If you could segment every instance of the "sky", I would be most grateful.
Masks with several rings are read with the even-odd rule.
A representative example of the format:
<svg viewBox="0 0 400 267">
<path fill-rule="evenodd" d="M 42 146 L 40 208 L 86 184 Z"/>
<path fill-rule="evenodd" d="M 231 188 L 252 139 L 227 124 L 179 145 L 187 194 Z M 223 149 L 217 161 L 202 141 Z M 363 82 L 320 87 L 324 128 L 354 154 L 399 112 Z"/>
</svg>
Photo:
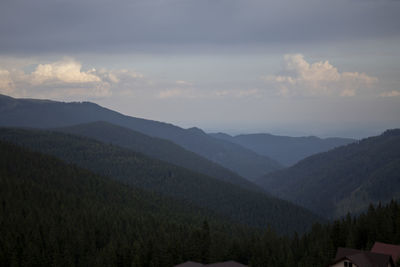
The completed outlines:
<svg viewBox="0 0 400 267">
<path fill-rule="evenodd" d="M 306 135 L 355 137 L 359 138 L 377 134 L 389 128 L 400 128 L 400 0 L 394 0 L 142 0 L 1 0 L 0 5 L 0 94 L 23 98 L 53 99 L 63 101 L 91 101 L 128 115 L 172 123 L 185 128 L 196 126 L 210 132 L 226 132 L 231 134 L 264 132 L 297 136 Z"/>
</svg>

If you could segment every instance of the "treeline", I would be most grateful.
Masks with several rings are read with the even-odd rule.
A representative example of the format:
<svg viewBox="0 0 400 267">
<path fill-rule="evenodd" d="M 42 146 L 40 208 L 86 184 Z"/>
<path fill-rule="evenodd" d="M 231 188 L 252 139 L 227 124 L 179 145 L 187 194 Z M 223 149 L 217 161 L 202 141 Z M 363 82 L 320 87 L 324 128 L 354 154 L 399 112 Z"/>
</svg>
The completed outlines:
<svg viewBox="0 0 400 267">
<path fill-rule="evenodd" d="M 230 255 L 229 241 L 231 233 L 247 232 L 246 228 L 235 225 L 196 207 L 186 203 L 179 203 L 173 200 L 129 186 L 124 185 L 105 177 L 101 177 L 73 165 L 68 165 L 53 157 L 37 153 L 9 144 L 0 142 L 0 266 L 170 266 L 191 259 L 200 261 L 229 259 Z"/>
<path fill-rule="evenodd" d="M 371 204 L 367 212 L 357 217 L 353 217 L 349 215 L 342 219 L 338 220 L 326 225 L 315 224 L 310 232 L 304 235 L 300 238 L 295 237 L 291 239 L 291 243 L 292 251 L 297 255 L 301 255 L 294 258 L 298 261 L 298 265 L 292 266 L 325 266 L 334 258 L 337 247 L 345 247 L 366 250 L 370 250 L 376 241 L 393 244 L 400 244 L 400 206 L 395 200 L 386 205 L 379 204 L 375 207 Z"/>
<path fill-rule="evenodd" d="M 124 185 L 108 178 L 99 176 L 73 165 L 69 165 L 53 157 L 33 152 L 17 146 L 0 142 L 0 266 L 170 266 L 189 260 L 207 263 L 228 260 L 235 260 L 251 266 L 324 266 L 332 260 L 338 246 L 369 249 L 375 241 L 400 244 L 400 205 L 393 201 L 387 205 L 371 206 L 367 212 L 356 218 L 350 216 L 329 224 L 315 224 L 309 233 L 287 237 L 279 235 L 266 225 L 263 229 L 255 229 L 234 224 L 187 203 L 179 202 L 129 186 Z"/>
<path fill-rule="evenodd" d="M 102 121 L 82 124 L 61 128 L 55 129 L 57 131 L 92 138 L 104 143 L 109 143 L 141 153 L 155 159 L 158 159 L 200 173 L 253 190 L 256 188 L 254 184 L 217 164 L 179 146 L 172 142 L 165 139 L 157 138 L 148 136 L 136 131 L 106 122 Z"/>
<path fill-rule="evenodd" d="M 301 267 L 318 266 L 327 266 L 334 258 L 338 247 L 345 247 L 363 250 L 370 250 L 373 245 L 376 241 L 393 244 L 400 244 L 400 206 L 397 202 L 393 201 L 386 205 L 370 206 L 367 212 L 357 217 L 353 217 L 349 215 L 344 218 L 328 224 L 315 224 L 309 232 L 300 236 L 296 234 L 290 237 L 284 237 L 277 235 L 273 230 L 265 230 L 263 234 L 256 237 L 247 236 L 240 241 L 233 241 L 231 246 L 236 248 L 235 252 L 230 257 L 244 263 L 248 263 L 252 266 L 289 266 Z"/>
<path fill-rule="evenodd" d="M 253 190 L 220 180 L 159 160 L 148 157 L 135 151 L 110 144 L 106 144 L 89 138 L 57 132 L 38 130 L 28 130 L 0 128 L 0 139 L 20 145 L 41 153 L 52 155 L 66 162 L 71 163 L 95 173 L 151 192 L 155 192 L 187 202 L 214 212 L 228 219 L 248 226 L 261 228 L 268 223 L 276 231 L 283 234 L 308 231 L 314 222 L 322 222 L 323 220 L 306 209 L 295 205 L 287 201 L 269 196 L 257 187 Z"/>
</svg>

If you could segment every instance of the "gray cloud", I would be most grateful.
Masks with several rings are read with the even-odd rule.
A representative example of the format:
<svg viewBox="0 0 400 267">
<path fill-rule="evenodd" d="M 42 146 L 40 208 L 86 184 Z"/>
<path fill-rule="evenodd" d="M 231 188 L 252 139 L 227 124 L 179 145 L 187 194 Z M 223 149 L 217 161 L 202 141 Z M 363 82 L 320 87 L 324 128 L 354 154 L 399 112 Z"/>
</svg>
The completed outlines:
<svg viewBox="0 0 400 267">
<path fill-rule="evenodd" d="M 335 1 L 307 0 L 288 1 L 234 0 L 122 0 L 115 1 L 105 0 L 72 0 L 68 1 L 60 0 L 3 0 L 0 4 L 0 53 L 79 52 L 113 51 L 118 52 L 154 51 L 168 47 L 190 47 L 196 45 L 261 45 L 270 44 L 376 38 L 396 36 L 400 36 L 400 21 L 398 17 L 400 10 L 400 1 L 359 1 L 339 0 Z"/>
</svg>

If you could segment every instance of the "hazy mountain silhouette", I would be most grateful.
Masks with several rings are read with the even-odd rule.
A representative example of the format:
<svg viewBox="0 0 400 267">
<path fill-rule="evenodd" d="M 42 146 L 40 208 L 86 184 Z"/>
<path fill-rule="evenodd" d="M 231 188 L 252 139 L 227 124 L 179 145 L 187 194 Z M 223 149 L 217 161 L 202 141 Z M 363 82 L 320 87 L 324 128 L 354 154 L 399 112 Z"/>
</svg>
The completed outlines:
<svg viewBox="0 0 400 267">
<path fill-rule="evenodd" d="M 257 186 L 233 172 L 194 153 L 189 151 L 174 143 L 165 139 L 151 137 L 124 127 L 119 126 L 106 122 L 101 121 L 84 124 L 81 124 L 68 127 L 58 128 L 54 130 L 93 138 L 102 142 L 114 144 L 123 147 L 142 153 L 153 158 L 155 158 L 208 175 L 221 180 L 242 186 L 249 189 L 256 189 Z"/>
<path fill-rule="evenodd" d="M 327 217 L 336 217 L 344 215 L 348 212 L 357 213 L 366 209 L 370 203 L 386 202 L 400 197 L 400 129 L 388 130 L 379 136 L 367 138 L 357 142 L 306 158 L 292 167 L 272 173 L 260 179 L 256 182 L 268 191 L 277 196 L 299 204 Z"/>
<path fill-rule="evenodd" d="M 140 153 L 124 148 L 100 142 L 96 140 L 64 133 L 49 131 L 0 128 L 0 139 L 9 142 L 43 153 L 52 155 L 67 162 L 89 170 L 97 174 L 109 177 L 130 185 L 152 192 L 159 193 L 209 210 L 234 222 L 262 228 L 268 225 L 282 233 L 289 233 L 294 231 L 303 232 L 314 222 L 321 220 L 309 211 L 284 200 L 269 196 L 264 192 L 253 190 L 248 190 L 240 186 L 235 185 L 158 160 L 150 158 Z"/>
<path fill-rule="evenodd" d="M 265 133 L 255 134 L 245 134 L 234 136 L 222 133 L 209 134 L 214 137 L 235 143 L 252 150 L 261 155 L 263 155 L 273 159 L 285 166 L 290 166 L 296 163 L 302 159 L 317 153 L 324 152 L 334 148 L 354 142 L 354 139 L 344 138 L 326 138 L 324 139 L 313 136 L 299 137 L 279 136 Z"/>
<path fill-rule="evenodd" d="M 68 103 L 45 100 L 25 99 L 17 99 L 2 95 L 0 95 L 0 126 L 43 128 L 47 128 L 64 127 L 79 124 L 98 121 L 105 121 L 137 131 L 153 137 L 163 138 L 171 141 L 181 146 L 186 149 L 198 154 L 231 170 L 248 179 L 253 180 L 265 174 L 278 169 L 282 167 L 277 162 L 267 157 L 259 155 L 253 151 L 236 144 L 214 138 L 206 134 L 202 130 L 195 128 L 185 129 L 166 123 L 126 116 L 119 113 L 90 102 L 76 102 Z"/>
</svg>

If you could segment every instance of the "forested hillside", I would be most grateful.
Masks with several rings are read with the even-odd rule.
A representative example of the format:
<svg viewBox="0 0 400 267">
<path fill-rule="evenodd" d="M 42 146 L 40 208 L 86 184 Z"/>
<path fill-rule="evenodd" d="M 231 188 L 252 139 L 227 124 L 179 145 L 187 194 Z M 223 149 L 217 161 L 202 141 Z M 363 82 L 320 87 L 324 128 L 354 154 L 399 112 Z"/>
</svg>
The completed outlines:
<svg viewBox="0 0 400 267">
<path fill-rule="evenodd" d="M 187 203 L 178 202 L 131 187 L 126 186 L 105 177 L 98 176 L 88 171 L 64 163 L 53 157 L 36 153 L 0 141 L 0 266 L 170 266 L 189 259 L 201 261 L 208 259 L 222 260 L 229 255 L 229 243 L 233 241 L 228 233 L 244 231 L 240 227 Z"/>
<path fill-rule="evenodd" d="M 300 236 L 296 234 L 292 237 L 280 236 L 270 229 L 257 230 L 232 224 L 201 209 L 152 194 L 119 183 L 106 177 L 101 177 L 72 165 L 68 165 L 53 157 L 34 152 L 0 141 L 0 266 L 169 266 L 189 260 L 205 263 L 228 260 L 235 260 L 251 266 L 290 267 L 326 266 L 332 259 L 338 246 L 362 249 L 369 249 L 375 241 L 400 244 L 400 206 L 395 202 L 391 202 L 388 206 L 370 207 L 367 213 L 355 219 L 349 216 L 342 220 L 325 225 L 315 224 L 310 232 Z"/>
<path fill-rule="evenodd" d="M 37 130 L 8 129 L 4 128 L 0 130 L 0 139 L 5 140 L 28 147 L 34 150 L 53 155 L 67 162 L 72 163 L 90 170 L 98 174 L 111 177 L 119 181 L 151 191 L 162 193 L 213 211 L 235 222 L 262 228 L 268 225 L 280 233 L 290 233 L 294 231 L 303 232 L 314 222 L 322 220 L 305 209 L 286 201 L 271 197 L 258 190 L 249 190 L 239 186 L 228 183 L 170 164 L 154 159 L 133 151 L 90 139 L 62 133 Z"/>
<path fill-rule="evenodd" d="M 367 209 L 369 204 L 381 202 L 386 203 L 392 199 L 400 199 L 400 129 L 388 130 L 379 136 L 367 138 L 355 143 L 323 153 L 312 156 L 287 169 L 266 176 L 256 181 L 264 188 L 275 195 L 302 205 L 326 217 L 335 217 L 342 216 L 349 212 L 356 214 Z"/>
<path fill-rule="evenodd" d="M 123 147 L 142 153 L 150 157 L 159 159 L 206 175 L 250 189 L 255 189 L 255 185 L 243 178 L 219 165 L 214 163 L 167 140 L 148 136 L 132 130 L 105 122 L 99 122 L 77 125 L 61 128 L 57 128 L 56 131 L 59 131 L 93 138 L 102 142 L 114 144 Z"/>
<path fill-rule="evenodd" d="M 267 157 L 259 155 L 252 151 L 236 144 L 213 138 L 197 128 L 184 129 L 171 124 L 127 116 L 100 106 L 90 102 L 75 102 L 69 103 L 45 100 L 27 99 L 18 99 L 9 97 L 4 95 L 0 95 L 0 126 L 14 127 L 47 128 L 51 128 L 64 127 L 79 124 L 100 121 L 104 121 L 131 129 L 150 136 L 169 140 L 182 147 L 237 173 L 243 177 L 252 180 L 282 167 L 277 162 Z"/>
<path fill-rule="evenodd" d="M 275 160 L 284 166 L 290 166 L 307 157 L 315 154 L 327 151 L 340 146 L 346 145 L 355 141 L 354 139 L 344 138 L 321 138 L 313 136 L 298 137 L 280 136 L 262 133 L 258 134 L 244 134 L 232 136 L 222 133 L 218 133 L 216 134 L 211 134 L 211 136 L 238 144 L 252 150 L 261 155 L 267 156 Z"/>
<path fill-rule="evenodd" d="M 400 244 L 400 205 L 393 201 L 384 206 L 380 205 L 376 206 L 370 205 L 367 211 L 359 216 L 352 217 L 348 215 L 344 218 L 325 225 L 315 224 L 310 232 L 299 238 L 296 236 L 290 240 L 290 246 L 295 258 L 294 263 L 289 266 L 327 266 L 335 256 L 336 251 L 338 247 L 344 247 L 365 250 L 370 250 L 373 245 L 376 241 L 392 244 Z M 281 266 L 275 263 L 263 266 Z M 286 255 L 291 255 L 289 251 Z"/>
</svg>

